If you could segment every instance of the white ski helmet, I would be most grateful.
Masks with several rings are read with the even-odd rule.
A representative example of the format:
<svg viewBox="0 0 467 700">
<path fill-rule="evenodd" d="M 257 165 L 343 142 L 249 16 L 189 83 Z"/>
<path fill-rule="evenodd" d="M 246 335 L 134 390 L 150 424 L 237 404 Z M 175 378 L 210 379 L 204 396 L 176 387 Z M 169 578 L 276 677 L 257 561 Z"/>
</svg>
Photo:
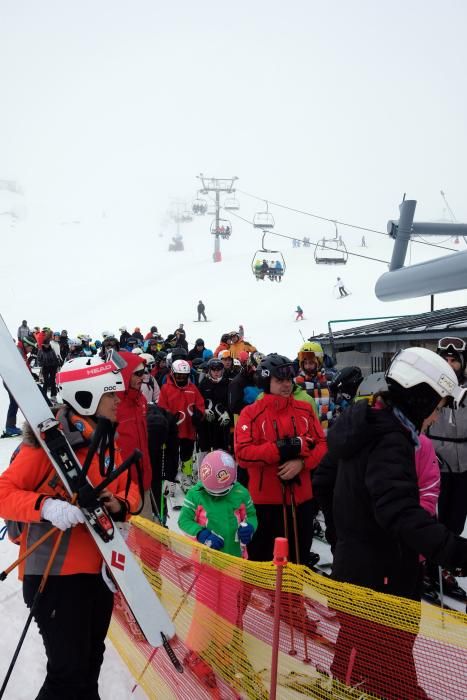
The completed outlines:
<svg viewBox="0 0 467 700">
<path fill-rule="evenodd" d="M 57 385 L 61 393 L 63 401 L 70 405 L 78 414 L 85 416 L 90 416 L 95 414 L 100 400 L 103 394 L 113 392 L 125 390 L 124 380 L 120 371 L 126 364 L 122 357 L 112 351 L 108 359 L 104 360 L 97 356 L 91 357 L 79 357 L 65 362 L 57 376 Z"/>
<path fill-rule="evenodd" d="M 155 363 L 155 360 L 153 355 L 149 353 L 145 353 L 141 352 L 139 356 L 140 360 L 145 361 L 146 365 L 150 365 Z"/>
<path fill-rule="evenodd" d="M 394 381 L 407 390 L 423 383 L 427 384 L 442 398 L 450 396 L 459 404 L 467 390 L 459 386 L 457 377 L 451 366 L 442 358 L 434 352 L 425 348 L 417 347 L 412 347 L 402 350 L 395 355 L 386 373 L 386 379 Z"/>
<path fill-rule="evenodd" d="M 142 353 L 142 349 L 139 347 L 134 347 L 131 352 L 134 354 L 139 355 L 143 354 Z"/>
<path fill-rule="evenodd" d="M 70 349 L 73 348 L 81 347 L 82 346 L 82 342 L 81 339 L 77 338 L 69 338 L 68 340 L 68 344 Z"/>
<path fill-rule="evenodd" d="M 180 374 L 189 375 L 191 370 L 188 362 L 184 360 L 175 360 L 172 364 L 171 368 L 173 373 L 176 374 Z"/>
</svg>

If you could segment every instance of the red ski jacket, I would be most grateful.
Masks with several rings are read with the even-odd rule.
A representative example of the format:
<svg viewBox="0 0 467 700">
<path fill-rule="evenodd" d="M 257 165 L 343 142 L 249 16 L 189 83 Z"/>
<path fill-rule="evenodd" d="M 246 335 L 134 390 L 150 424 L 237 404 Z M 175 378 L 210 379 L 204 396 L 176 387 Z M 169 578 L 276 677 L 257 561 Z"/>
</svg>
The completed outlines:
<svg viewBox="0 0 467 700">
<path fill-rule="evenodd" d="M 141 464 L 143 473 L 143 485 L 145 492 L 151 487 L 152 477 L 152 471 L 148 445 L 148 437 L 146 417 L 147 401 L 140 391 L 130 388 L 130 378 L 138 365 L 144 364 L 138 355 L 127 352 L 120 352 L 122 356 L 128 364 L 122 371 L 126 389 L 124 392 L 119 392 L 120 402 L 117 409 L 117 416 L 118 424 L 116 442 L 121 452 L 122 460 L 127 459 L 133 452 L 135 448 L 142 452 Z M 133 481 L 137 482 L 137 476 L 136 467 L 133 466 L 131 472 Z"/>
<path fill-rule="evenodd" d="M 236 423 L 235 434 L 235 455 L 239 465 L 248 470 L 249 476 L 248 488 L 255 504 L 282 504 L 282 491 L 281 482 L 277 475 L 280 459 L 276 441 L 288 437 L 303 437 L 300 456 L 303 460 L 304 468 L 298 477 L 299 483 L 294 481 L 294 495 L 297 503 L 302 503 L 312 498 L 310 471 L 316 468 L 327 451 L 326 440 L 318 419 L 310 405 L 294 398 L 265 394 L 263 398 L 243 408 Z"/>
<path fill-rule="evenodd" d="M 196 386 L 190 380 L 186 386 L 178 386 L 175 382 L 172 375 L 168 373 L 166 383 L 162 385 L 158 403 L 159 406 L 177 415 L 178 430 L 179 438 L 194 440 L 196 436 L 196 431 L 192 421 L 193 409 L 198 409 L 204 417 L 204 399 Z"/>
</svg>

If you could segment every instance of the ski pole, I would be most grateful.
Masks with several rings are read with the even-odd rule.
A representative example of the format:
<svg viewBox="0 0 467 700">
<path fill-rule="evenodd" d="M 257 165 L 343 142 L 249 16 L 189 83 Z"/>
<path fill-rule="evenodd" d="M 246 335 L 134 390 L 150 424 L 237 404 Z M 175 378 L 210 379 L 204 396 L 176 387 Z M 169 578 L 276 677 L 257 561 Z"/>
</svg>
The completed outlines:
<svg viewBox="0 0 467 700">
<path fill-rule="evenodd" d="M 296 505 L 293 483 L 289 483 L 289 487 L 291 503 L 292 519 L 294 534 L 295 558 L 297 565 L 300 565 L 299 541 L 298 536 Z M 304 642 L 304 656 L 303 663 L 310 663 L 311 659 L 308 655 L 308 641 L 305 626 L 305 621 L 304 616 L 301 617 L 302 623 L 302 631 Z"/>
<path fill-rule="evenodd" d="M 165 475 L 165 453 L 166 447 L 165 442 L 162 446 L 162 453 L 161 476 L 161 484 L 160 507 L 160 512 L 161 524 L 165 526 L 164 517 L 164 511 L 165 501 L 164 497 Z"/>
<path fill-rule="evenodd" d="M 23 553 L 23 554 L 6 569 L 0 573 L 0 581 L 5 580 L 9 573 L 20 564 L 53 534 L 57 532 L 57 527 L 53 527 L 46 532 L 46 533 L 27 549 Z"/>
<path fill-rule="evenodd" d="M 0 690 L 0 700 L 3 696 L 15 665 L 29 628 L 39 601 L 46 584 L 65 531 L 59 531 L 54 545 L 45 569 L 39 586 L 34 596 L 29 615 L 14 653 Z M 77 494 L 74 494 L 71 503 L 76 503 L 77 498 Z"/>
<path fill-rule="evenodd" d="M 291 647 L 289 651 L 289 655 L 294 656 L 297 654 L 295 647 L 295 633 L 293 621 L 292 604 L 292 600 L 290 592 L 287 595 L 289 615 L 289 622 L 291 643 Z M 282 499 L 283 525 L 284 531 L 284 538 L 288 541 L 288 520 L 285 482 L 281 479 Z"/>
<path fill-rule="evenodd" d="M 442 627 L 444 628 L 445 623 L 444 620 L 444 596 L 443 585 L 442 568 L 440 565 L 438 568 L 439 585 L 440 591 L 440 605 L 441 611 Z"/>
</svg>

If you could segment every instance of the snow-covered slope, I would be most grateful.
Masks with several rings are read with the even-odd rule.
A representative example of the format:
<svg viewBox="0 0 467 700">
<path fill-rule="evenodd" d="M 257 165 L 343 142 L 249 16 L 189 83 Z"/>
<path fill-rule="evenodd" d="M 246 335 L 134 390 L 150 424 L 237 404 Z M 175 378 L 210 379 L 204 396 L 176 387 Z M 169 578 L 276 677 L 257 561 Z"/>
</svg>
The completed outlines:
<svg viewBox="0 0 467 700">
<path fill-rule="evenodd" d="M 6 217 L 0 217 L 0 235 L 15 236 L 18 242 L 16 259 L 0 259 L 0 310 L 13 332 L 24 317 L 32 325 L 49 325 L 57 329 L 67 328 L 70 333 L 88 332 L 97 338 L 105 328 L 116 331 L 123 323 L 131 330 L 136 324 L 145 330 L 155 323 L 163 334 L 169 333 L 182 321 L 190 343 L 201 335 L 211 347 L 216 344 L 222 332 L 244 325 L 247 338 L 263 351 L 278 351 L 293 355 L 301 342 L 300 330 L 305 337 L 327 330 L 328 320 L 405 314 L 429 310 L 429 298 L 387 303 L 379 302 L 374 295 L 375 280 L 388 268 L 383 264 L 351 256 L 346 266 L 315 265 L 313 248 L 292 248 L 292 241 L 268 234 L 265 241 L 266 248 L 282 251 L 287 267 L 283 282 L 257 281 L 251 270 L 252 259 L 261 246 L 261 232 L 231 215 L 233 233 L 230 240 L 221 242 L 223 261 L 216 264 L 212 263 L 213 239 L 209 231 L 210 217 L 201 217 L 181 227 L 185 243 L 185 252 L 174 253 L 167 250 L 175 229 L 170 224 L 160 233 L 156 227 L 134 218 L 126 220 L 109 215 L 100 219 L 82 219 L 80 223 L 47 224 L 29 219 L 11 225 Z M 308 235 L 314 242 L 324 235 L 332 237 L 334 229 L 329 223 L 318 224 L 304 216 L 276 214 L 276 230 L 300 238 Z M 362 232 L 342 227 L 340 231 L 350 252 L 390 260 L 392 242 L 388 237 L 365 233 L 368 248 L 360 248 Z M 412 262 L 432 258 L 446 251 L 412 243 L 410 256 Z M 460 292 L 436 296 L 436 308 L 467 303 L 467 293 Z M 335 282 L 339 274 L 353 294 L 345 299 L 336 298 Z M 209 324 L 194 324 L 198 299 L 205 302 Z M 298 303 L 304 309 L 306 321 L 295 323 L 294 311 Z M 251 220 L 252 208 L 240 214 Z"/>
</svg>

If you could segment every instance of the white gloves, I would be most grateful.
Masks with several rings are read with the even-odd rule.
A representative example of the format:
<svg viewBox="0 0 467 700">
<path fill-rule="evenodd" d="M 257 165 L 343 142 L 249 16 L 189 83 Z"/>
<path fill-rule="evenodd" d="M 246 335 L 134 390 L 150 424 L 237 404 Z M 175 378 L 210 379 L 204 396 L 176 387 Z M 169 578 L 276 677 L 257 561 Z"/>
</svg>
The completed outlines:
<svg viewBox="0 0 467 700">
<path fill-rule="evenodd" d="M 60 530 L 64 531 L 71 527 L 73 527 L 80 523 L 85 523 L 85 517 L 80 508 L 66 501 L 58 499 L 47 498 L 44 503 L 41 510 L 41 516 L 43 520 L 47 520 Z"/>
<path fill-rule="evenodd" d="M 204 413 L 205 415 L 206 420 L 209 422 L 211 422 L 215 420 L 215 415 L 214 411 L 210 408 L 206 408 Z"/>
<path fill-rule="evenodd" d="M 230 422 L 230 417 L 227 411 L 224 411 L 224 412 L 220 414 L 218 420 L 219 424 L 223 427 L 226 427 Z"/>
</svg>

